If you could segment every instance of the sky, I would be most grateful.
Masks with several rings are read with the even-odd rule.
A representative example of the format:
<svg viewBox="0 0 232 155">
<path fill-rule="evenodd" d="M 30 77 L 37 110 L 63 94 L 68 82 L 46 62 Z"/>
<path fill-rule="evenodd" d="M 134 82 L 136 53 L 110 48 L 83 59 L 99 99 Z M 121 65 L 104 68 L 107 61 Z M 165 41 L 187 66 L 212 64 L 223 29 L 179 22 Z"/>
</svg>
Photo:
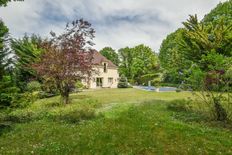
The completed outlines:
<svg viewBox="0 0 232 155">
<path fill-rule="evenodd" d="M 140 44 L 144 44 L 151 47 L 154 51 L 158 52 L 163 39 L 165 39 L 167 35 L 174 31 L 180 27 L 183 27 L 181 23 L 187 20 L 190 14 L 197 14 L 200 20 L 203 18 L 205 14 L 209 13 L 220 1 L 222 2 L 226 0 L 24 0 L 24 2 L 15 2 L 9 3 L 7 7 L 0 7 L 0 16 L 10 30 L 11 35 L 16 38 L 22 37 L 25 33 L 30 34 L 34 33 L 42 36 L 43 37 L 48 37 L 51 30 L 59 34 L 64 30 L 66 23 L 78 19 L 83 18 L 91 23 L 96 32 L 94 41 L 95 45 L 94 48 L 98 50 L 102 49 L 103 47 L 110 46 L 116 50 L 125 47 L 132 47 Z"/>
</svg>

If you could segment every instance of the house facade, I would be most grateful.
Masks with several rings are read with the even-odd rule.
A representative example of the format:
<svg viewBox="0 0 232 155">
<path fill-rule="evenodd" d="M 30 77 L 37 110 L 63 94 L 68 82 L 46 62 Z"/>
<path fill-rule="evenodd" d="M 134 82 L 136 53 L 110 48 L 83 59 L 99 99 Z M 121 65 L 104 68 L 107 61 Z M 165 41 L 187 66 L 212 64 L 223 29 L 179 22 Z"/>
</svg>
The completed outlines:
<svg viewBox="0 0 232 155">
<path fill-rule="evenodd" d="M 119 79 L 118 67 L 109 60 L 99 53 L 100 52 L 94 51 L 93 58 L 93 69 L 94 71 L 89 79 L 82 79 L 82 83 L 87 87 L 92 89 L 101 88 L 117 88 L 118 83 Z"/>
</svg>

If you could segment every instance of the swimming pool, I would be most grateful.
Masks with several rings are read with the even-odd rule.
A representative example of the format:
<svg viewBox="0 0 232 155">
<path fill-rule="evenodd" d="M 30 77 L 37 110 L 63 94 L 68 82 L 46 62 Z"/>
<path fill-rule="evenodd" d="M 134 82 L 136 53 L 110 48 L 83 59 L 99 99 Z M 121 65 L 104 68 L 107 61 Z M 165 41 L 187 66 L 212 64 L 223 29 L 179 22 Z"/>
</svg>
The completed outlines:
<svg viewBox="0 0 232 155">
<path fill-rule="evenodd" d="M 150 86 L 151 87 L 147 86 L 134 86 L 134 88 L 140 89 L 148 91 L 156 91 L 156 87 Z M 169 92 L 176 91 L 177 88 L 173 87 L 160 87 L 159 90 L 159 92 Z"/>
</svg>

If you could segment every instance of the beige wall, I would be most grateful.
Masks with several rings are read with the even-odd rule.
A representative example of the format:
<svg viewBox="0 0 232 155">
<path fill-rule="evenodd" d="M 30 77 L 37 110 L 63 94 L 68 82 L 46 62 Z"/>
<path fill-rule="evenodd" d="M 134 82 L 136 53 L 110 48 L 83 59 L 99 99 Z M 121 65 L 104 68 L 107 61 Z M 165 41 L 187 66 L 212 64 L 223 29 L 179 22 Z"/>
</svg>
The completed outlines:
<svg viewBox="0 0 232 155">
<path fill-rule="evenodd" d="M 102 78 L 103 82 L 102 80 L 102 87 L 105 88 L 117 88 L 119 77 L 118 69 L 116 68 L 111 68 L 107 67 L 107 71 L 105 74 L 103 66 L 95 66 L 94 68 L 95 72 L 92 76 L 90 81 L 89 88 L 96 89 L 94 88 L 98 88 L 97 85 L 97 78 Z M 82 83 L 86 85 L 88 85 L 87 82 L 87 80 L 82 80 Z M 109 81 L 109 78 L 112 78 L 112 82 Z"/>
</svg>

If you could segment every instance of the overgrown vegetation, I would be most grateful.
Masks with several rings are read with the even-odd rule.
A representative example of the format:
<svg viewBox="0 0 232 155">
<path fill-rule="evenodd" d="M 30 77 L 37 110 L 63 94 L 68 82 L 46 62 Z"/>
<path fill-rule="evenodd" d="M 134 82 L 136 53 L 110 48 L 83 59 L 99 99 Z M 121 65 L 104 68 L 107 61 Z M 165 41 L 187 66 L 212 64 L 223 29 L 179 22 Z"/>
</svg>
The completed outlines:
<svg viewBox="0 0 232 155">
<path fill-rule="evenodd" d="M 39 100 L 28 107 L 27 108 L 9 112 L 5 116 L 9 123 L 5 123 L 5 129 L 1 131 L 0 144 L 1 147 L 0 154 L 31 154 L 29 153 L 41 154 L 111 154 L 115 153 L 120 154 L 165 154 L 190 154 L 231 153 L 231 140 L 232 134 L 226 128 L 216 125 L 207 117 L 202 114 L 195 113 L 192 109 L 198 109 L 197 104 L 190 104 L 186 97 L 191 97 L 191 94 L 186 92 L 176 93 L 163 93 L 147 92 L 134 89 L 115 89 L 111 90 L 107 89 L 105 90 L 91 91 L 71 95 L 72 103 L 67 105 L 60 104 L 59 97 Z M 171 100 L 179 99 L 175 101 Z"/>
</svg>

